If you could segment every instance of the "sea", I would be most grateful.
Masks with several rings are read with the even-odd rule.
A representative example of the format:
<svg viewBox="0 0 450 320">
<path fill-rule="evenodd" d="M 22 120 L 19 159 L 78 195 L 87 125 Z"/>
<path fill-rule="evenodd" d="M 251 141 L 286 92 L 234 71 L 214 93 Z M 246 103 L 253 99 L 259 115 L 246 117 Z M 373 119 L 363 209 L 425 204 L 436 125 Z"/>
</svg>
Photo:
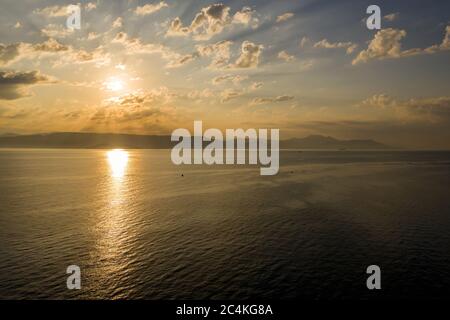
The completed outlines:
<svg viewBox="0 0 450 320">
<path fill-rule="evenodd" d="M 199 165 L 173 165 L 169 150 L 15 149 L 0 149 L 0 299 L 274 299 L 278 300 L 450 298 L 450 151 L 368 151 L 284 150 L 280 152 L 280 170 L 276 176 L 261 176 L 259 166 Z M 367 268 L 373 264 L 380 268 L 381 290 L 369 290 Z M 79 266 L 81 286 L 79 290 L 68 290 L 68 266 Z"/>
</svg>

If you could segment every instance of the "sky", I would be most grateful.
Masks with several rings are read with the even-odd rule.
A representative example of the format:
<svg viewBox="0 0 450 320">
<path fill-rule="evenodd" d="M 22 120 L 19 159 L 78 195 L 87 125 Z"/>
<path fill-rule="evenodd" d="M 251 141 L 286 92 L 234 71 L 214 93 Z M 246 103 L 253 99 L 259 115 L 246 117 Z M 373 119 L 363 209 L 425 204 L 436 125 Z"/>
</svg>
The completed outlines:
<svg viewBox="0 0 450 320">
<path fill-rule="evenodd" d="M 281 139 L 318 134 L 344 139 L 373 139 L 396 147 L 439 149 L 450 147 L 450 2 L 405 0 L 387 1 L 344 0 L 338 1 L 310 0 L 198 1 L 190 0 L 140 1 L 136 0 L 60 1 L 2 0 L 0 4 L 0 133 L 91 132 L 150 134 L 169 134 L 176 128 L 192 129 L 194 120 L 203 120 L 203 128 L 279 128 Z M 366 8 L 372 4 L 379 5 L 382 17 L 380 30 L 369 30 L 366 25 Z M 80 5 L 81 29 L 67 29 L 68 5 Z"/>
</svg>

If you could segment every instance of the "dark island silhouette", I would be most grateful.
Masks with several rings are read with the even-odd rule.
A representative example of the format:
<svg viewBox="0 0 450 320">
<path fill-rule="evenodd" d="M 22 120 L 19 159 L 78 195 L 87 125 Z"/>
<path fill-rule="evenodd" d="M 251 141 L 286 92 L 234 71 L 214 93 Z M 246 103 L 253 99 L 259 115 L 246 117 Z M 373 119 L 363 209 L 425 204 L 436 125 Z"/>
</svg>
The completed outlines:
<svg viewBox="0 0 450 320">
<path fill-rule="evenodd" d="M 146 135 L 126 134 L 71 132 L 62 132 L 60 133 L 34 134 L 28 135 L 15 135 L 11 134 L 0 136 L 0 147 L 5 148 L 80 148 L 105 149 L 116 148 L 141 149 L 170 149 L 178 142 L 172 142 L 170 135 Z M 340 140 L 329 136 L 315 135 L 311 135 L 303 138 L 293 138 L 280 141 L 280 149 L 327 149 L 340 150 L 363 149 L 390 149 L 391 147 L 376 141 L 370 139 L 364 140 Z M 203 144 L 207 145 L 208 141 Z"/>
</svg>

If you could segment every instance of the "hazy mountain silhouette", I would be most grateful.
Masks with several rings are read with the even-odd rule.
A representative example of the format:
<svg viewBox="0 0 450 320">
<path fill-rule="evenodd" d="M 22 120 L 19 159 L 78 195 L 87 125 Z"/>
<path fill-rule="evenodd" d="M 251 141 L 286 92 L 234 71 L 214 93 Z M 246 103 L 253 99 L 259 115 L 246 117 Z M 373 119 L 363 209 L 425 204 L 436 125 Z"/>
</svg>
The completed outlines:
<svg viewBox="0 0 450 320">
<path fill-rule="evenodd" d="M 58 133 L 38 134 L 0 137 L 0 147 L 26 147 L 49 148 L 136 148 L 147 148 L 160 149 L 171 148 L 170 136 L 146 135 L 120 134 L 88 133 Z"/>
<path fill-rule="evenodd" d="M 145 135 L 123 134 L 85 133 L 50 133 L 46 134 L 20 135 L 14 135 L 0 136 L 0 147 L 44 148 L 130 148 L 165 149 L 172 148 L 177 142 L 171 142 L 171 137 L 162 135 Z M 311 135 L 303 138 L 294 138 L 280 141 L 280 148 L 285 149 L 386 149 L 390 147 L 373 140 L 340 140 L 330 137 L 318 135 Z"/>
<path fill-rule="evenodd" d="M 311 135 L 303 138 L 294 138 L 280 142 L 281 148 L 290 149 L 386 149 L 391 148 L 388 146 L 370 139 L 366 140 L 340 140 L 333 138 L 329 136 L 315 135 Z"/>
</svg>

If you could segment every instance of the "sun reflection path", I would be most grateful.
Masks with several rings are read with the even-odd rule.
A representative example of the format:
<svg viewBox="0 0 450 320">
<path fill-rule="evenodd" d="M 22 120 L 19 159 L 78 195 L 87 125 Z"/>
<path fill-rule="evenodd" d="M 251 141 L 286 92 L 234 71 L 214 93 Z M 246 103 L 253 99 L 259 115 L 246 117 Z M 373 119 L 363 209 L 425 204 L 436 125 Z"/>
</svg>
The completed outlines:
<svg viewBox="0 0 450 320">
<path fill-rule="evenodd" d="M 112 176 L 116 178 L 120 178 L 124 176 L 128 162 L 128 152 L 125 151 L 121 149 L 116 149 L 108 152 L 107 153 L 108 161 L 111 169 L 112 175 Z"/>
<path fill-rule="evenodd" d="M 132 158 L 128 151 L 120 149 L 108 150 L 103 156 L 111 173 L 110 176 L 104 176 L 104 190 L 101 194 L 104 205 L 100 207 L 95 225 L 96 237 L 95 250 L 91 253 L 94 267 L 91 272 L 95 282 L 94 286 L 97 296 L 110 297 L 114 299 L 127 299 L 134 288 L 132 277 L 135 273 L 134 263 L 136 258 L 133 250 L 139 235 L 134 213 L 131 204 L 133 193 L 130 187 L 133 182 L 126 175 L 128 163 Z"/>
</svg>

